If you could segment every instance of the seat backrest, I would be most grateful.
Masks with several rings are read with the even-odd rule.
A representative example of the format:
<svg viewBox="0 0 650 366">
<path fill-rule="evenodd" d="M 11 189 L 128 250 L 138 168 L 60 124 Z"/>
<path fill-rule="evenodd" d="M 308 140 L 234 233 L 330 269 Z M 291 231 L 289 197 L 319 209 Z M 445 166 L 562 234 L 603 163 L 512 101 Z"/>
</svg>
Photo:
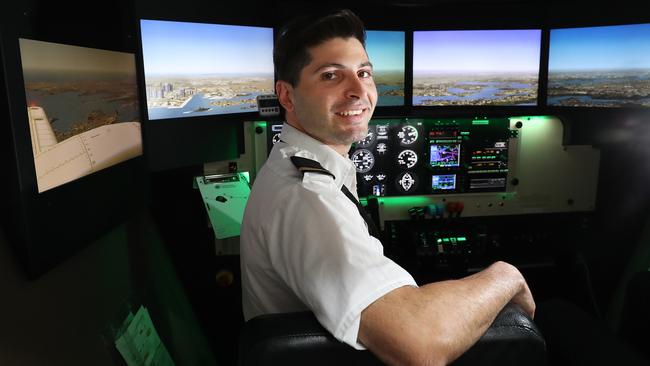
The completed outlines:
<svg viewBox="0 0 650 366">
<path fill-rule="evenodd" d="M 263 315 L 250 320 L 245 325 L 240 337 L 239 366 L 304 365 L 384 365 L 370 351 L 359 351 L 337 340 L 319 324 L 312 312 L 291 313 Z M 458 366 L 473 365 L 498 365 L 502 366 L 515 365 L 539 366 L 546 365 L 546 353 L 544 340 L 536 325 L 516 306 L 510 305 L 504 308 L 482 338 L 452 365 Z"/>
</svg>

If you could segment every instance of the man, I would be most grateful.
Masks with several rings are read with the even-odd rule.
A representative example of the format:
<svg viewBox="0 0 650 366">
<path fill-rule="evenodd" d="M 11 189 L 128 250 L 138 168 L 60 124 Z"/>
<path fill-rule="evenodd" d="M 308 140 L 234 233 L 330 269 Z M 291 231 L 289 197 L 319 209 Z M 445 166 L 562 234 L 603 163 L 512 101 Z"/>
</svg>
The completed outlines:
<svg viewBox="0 0 650 366">
<path fill-rule="evenodd" d="M 246 320 L 261 314 L 312 310 L 322 325 L 338 339 L 358 349 L 366 347 L 388 364 L 443 365 L 453 361 L 478 340 L 506 304 L 512 302 L 521 306 L 530 316 L 534 316 L 535 304 L 524 278 L 513 266 L 499 261 L 478 274 L 458 280 L 438 282 L 419 287 L 406 271 L 384 256 L 381 243 L 372 236 L 356 203 L 356 176 L 354 166 L 347 155 L 352 143 L 364 138 L 377 100 L 377 92 L 372 76 L 372 65 L 365 50 L 365 34 L 362 22 L 350 11 L 343 10 L 320 17 L 306 17 L 289 24 L 277 38 L 274 54 L 277 78 L 276 91 L 286 114 L 281 141 L 274 146 L 267 162 L 258 175 L 245 212 L 241 241 L 241 251 L 244 313 Z"/>
</svg>

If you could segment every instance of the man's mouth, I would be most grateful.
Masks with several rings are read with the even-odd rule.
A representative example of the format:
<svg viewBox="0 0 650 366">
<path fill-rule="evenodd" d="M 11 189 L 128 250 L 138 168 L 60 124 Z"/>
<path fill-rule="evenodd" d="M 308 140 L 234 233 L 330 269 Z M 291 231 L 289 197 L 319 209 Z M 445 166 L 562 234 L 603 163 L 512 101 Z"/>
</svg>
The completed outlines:
<svg viewBox="0 0 650 366">
<path fill-rule="evenodd" d="M 367 108 L 362 108 L 364 109 L 355 109 L 347 110 L 339 112 L 336 112 L 337 115 L 344 116 L 354 116 L 362 114 L 366 109 Z"/>
</svg>

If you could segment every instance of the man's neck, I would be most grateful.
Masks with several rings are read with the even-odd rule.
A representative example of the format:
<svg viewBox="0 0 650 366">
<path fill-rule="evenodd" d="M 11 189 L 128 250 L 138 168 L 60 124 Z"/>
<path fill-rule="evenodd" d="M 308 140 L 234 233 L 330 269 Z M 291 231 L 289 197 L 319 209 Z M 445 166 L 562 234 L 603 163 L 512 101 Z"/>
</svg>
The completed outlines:
<svg viewBox="0 0 650 366">
<path fill-rule="evenodd" d="M 324 144 L 332 149 L 342 156 L 348 158 L 348 152 L 350 149 L 351 145 L 339 145 L 326 142 L 311 134 L 304 129 L 300 124 L 295 122 L 296 121 L 291 121 L 287 119 L 286 123 L 290 125 L 294 128 L 303 133 Z"/>
</svg>

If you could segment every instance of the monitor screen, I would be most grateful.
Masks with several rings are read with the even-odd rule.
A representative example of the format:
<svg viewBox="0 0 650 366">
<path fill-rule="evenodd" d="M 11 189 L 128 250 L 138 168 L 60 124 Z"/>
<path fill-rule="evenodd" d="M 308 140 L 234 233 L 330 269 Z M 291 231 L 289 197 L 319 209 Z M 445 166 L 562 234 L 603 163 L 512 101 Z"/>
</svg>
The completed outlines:
<svg viewBox="0 0 650 366">
<path fill-rule="evenodd" d="M 405 32 L 401 31 L 366 31 L 366 49 L 370 60 L 373 66 L 373 76 L 379 96 L 377 106 L 404 106 L 404 96 L 405 54 Z"/>
<path fill-rule="evenodd" d="M 433 191 L 437 191 L 456 190 L 456 174 L 446 174 L 444 175 L 432 175 L 432 183 L 431 187 Z"/>
<path fill-rule="evenodd" d="M 547 105 L 581 107 L 650 107 L 650 24 L 629 25 L 563 29 L 552 29 L 550 35 L 548 86 Z"/>
<path fill-rule="evenodd" d="M 460 164 L 460 144 L 454 143 L 432 143 L 430 146 L 430 167 L 458 167 Z"/>
<path fill-rule="evenodd" d="M 152 20 L 140 20 L 142 52 L 145 78 L 148 119 L 153 120 L 211 115 L 257 112 L 256 97 L 262 94 L 274 93 L 273 42 L 273 28 Z"/>
<path fill-rule="evenodd" d="M 142 154 L 142 148 L 135 63 L 135 58 L 133 54 L 45 42 L 20 38 L 19 43 L 27 104 L 25 108 L 27 113 L 36 173 L 38 191 L 42 192 Z"/>
<path fill-rule="evenodd" d="M 541 30 L 464 30 L 460 31 L 415 31 L 413 37 L 413 106 L 430 106 L 467 105 L 482 106 L 489 105 L 512 106 L 537 105 L 537 100 L 541 43 Z"/>
</svg>

